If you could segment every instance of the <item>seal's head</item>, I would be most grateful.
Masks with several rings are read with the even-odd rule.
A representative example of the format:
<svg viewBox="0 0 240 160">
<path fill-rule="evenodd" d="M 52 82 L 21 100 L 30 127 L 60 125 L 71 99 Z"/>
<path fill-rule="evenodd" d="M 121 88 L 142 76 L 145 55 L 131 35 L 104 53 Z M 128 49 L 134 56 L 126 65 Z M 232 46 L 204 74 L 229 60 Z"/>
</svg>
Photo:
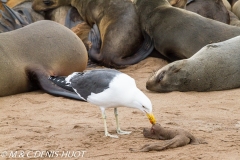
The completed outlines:
<svg viewBox="0 0 240 160">
<path fill-rule="evenodd" d="M 143 133 L 144 137 L 146 138 L 157 139 L 157 140 L 161 139 L 160 135 L 161 137 L 161 132 L 162 128 L 160 124 L 156 123 L 158 124 L 153 124 L 151 128 L 150 129 L 148 128 L 144 128 Z"/>
<path fill-rule="evenodd" d="M 60 6 L 69 5 L 71 4 L 71 1 L 69 0 L 33 0 L 32 6 L 33 10 L 41 12 L 39 11 L 45 11 L 56 8 Z"/>
<path fill-rule="evenodd" d="M 171 63 L 165 66 L 154 73 L 148 80 L 146 84 L 146 88 L 149 90 L 157 92 L 167 92 L 179 90 L 179 87 L 184 84 L 187 84 L 188 82 L 187 78 L 188 74 L 189 73 L 185 70 L 186 62 L 188 60 L 180 60 Z"/>
</svg>

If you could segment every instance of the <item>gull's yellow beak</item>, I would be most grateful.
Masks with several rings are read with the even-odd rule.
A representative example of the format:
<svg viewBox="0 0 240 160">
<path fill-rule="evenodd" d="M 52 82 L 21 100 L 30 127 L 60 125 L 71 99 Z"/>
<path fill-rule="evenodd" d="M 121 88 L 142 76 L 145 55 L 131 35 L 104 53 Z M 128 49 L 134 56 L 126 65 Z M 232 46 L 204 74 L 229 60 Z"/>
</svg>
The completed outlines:
<svg viewBox="0 0 240 160">
<path fill-rule="evenodd" d="M 150 121 L 151 124 L 156 124 L 156 120 L 153 114 L 151 113 L 147 113 L 147 116 Z"/>
</svg>

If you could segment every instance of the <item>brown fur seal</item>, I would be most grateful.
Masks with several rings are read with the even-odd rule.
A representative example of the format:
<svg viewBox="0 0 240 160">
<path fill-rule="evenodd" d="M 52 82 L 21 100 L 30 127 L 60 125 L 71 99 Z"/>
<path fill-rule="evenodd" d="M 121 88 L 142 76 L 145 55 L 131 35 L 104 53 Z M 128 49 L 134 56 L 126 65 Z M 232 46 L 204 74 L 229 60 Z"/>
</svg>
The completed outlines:
<svg viewBox="0 0 240 160">
<path fill-rule="evenodd" d="M 181 91 L 211 91 L 224 90 L 236 88 L 240 87 L 240 52 L 240 35 L 231 39 L 222 42 L 210 44 L 204 47 L 189 59 L 181 60 L 170 63 L 154 73 L 146 83 L 146 87 L 148 90 L 160 92 Z"/>
<path fill-rule="evenodd" d="M 11 0 L 7 2 L 7 5 L 14 10 L 15 10 L 23 14 L 29 19 L 33 19 L 31 23 L 36 21 L 45 19 L 48 20 L 52 20 L 66 26 L 66 27 L 71 28 L 77 25 L 78 24 L 83 22 L 83 20 L 76 9 L 76 8 L 69 6 L 62 6 L 55 8 L 57 9 L 50 10 L 46 12 L 41 12 L 41 14 L 38 13 L 32 9 L 32 0 Z M 24 14 L 27 10 L 28 14 Z M 38 17 L 41 16 L 40 18 Z"/>
<path fill-rule="evenodd" d="M 240 27 L 240 20 L 239 19 L 233 12 L 229 11 L 228 10 L 230 17 L 230 25 Z"/>
<path fill-rule="evenodd" d="M 153 39 L 155 48 L 162 54 L 171 60 L 177 60 L 191 57 L 194 54 L 203 47 L 208 44 L 223 41 L 236 36 L 240 35 L 240 28 L 232 26 L 213 20 L 203 17 L 195 13 L 182 9 L 177 8 L 171 6 L 167 0 L 138 0 L 136 4 L 138 12 L 139 12 L 142 29 L 144 29 L 150 36 Z"/>
<path fill-rule="evenodd" d="M 185 146 L 185 145 L 190 144 L 196 145 L 201 144 L 208 144 L 204 140 L 195 138 L 192 134 L 182 129 L 168 129 L 164 128 L 159 124 L 154 124 L 151 129 L 144 128 L 143 133 L 144 137 L 154 139 L 161 140 L 165 140 L 156 143 L 144 145 L 141 149 L 134 149 L 130 148 L 131 151 L 135 151 L 136 152 L 140 151 L 144 152 L 153 151 L 159 151 L 167 149 Z"/>
<path fill-rule="evenodd" d="M 19 12 L 12 9 L 4 3 L 0 2 L 3 8 L 2 9 L 0 13 L 0 33 L 9 31 L 24 27 L 25 26 L 29 24 L 32 20 L 30 16 L 24 16 L 21 12 L 20 14 Z M 28 14 L 29 15 L 29 12 L 27 10 Z M 24 11 L 26 11 L 25 9 Z"/>
<path fill-rule="evenodd" d="M 1 47 L 0 48 L 0 71 L 1 75 L 0 80 L 0 97 L 30 91 L 37 86 L 34 82 L 38 82 L 43 88 L 51 90 L 51 84 L 44 84 L 48 76 L 53 75 L 68 75 L 73 72 L 83 71 L 86 67 L 87 63 L 87 51 L 81 40 L 69 29 L 55 22 L 51 21 L 43 20 L 28 25 L 22 28 L 12 31 L 0 34 Z"/>
<path fill-rule="evenodd" d="M 79 24 L 84 22 L 82 17 L 79 14 L 76 8 L 69 6 L 61 6 L 54 9 L 50 10 L 49 10 L 45 12 L 45 19 L 50 20 L 52 20 L 61 24 L 71 29 L 72 28 Z"/>
<path fill-rule="evenodd" d="M 143 38 L 142 33 L 140 28 L 139 17 L 136 11 L 134 4 L 129 0 L 89 0 L 33 0 L 33 9 L 37 11 L 43 11 L 55 8 L 62 5 L 71 5 L 76 8 L 83 19 L 93 28 L 90 34 L 90 39 L 92 43 L 89 50 L 89 58 L 102 64 L 109 67 L 121 68 L 138 62 L 140 61 L 150 54 L 153 48 L 151 44 L 151 40 L 145 40 L 142 46 Z M 95 28 L 93 26 L 96 24 Z"/>
<path fill-rule="evenodd" d="M 24 0 L 26 1 L 19 4 L 17 2 L 17 5 L 13 7 L 9 7 L 11 8 L 15 11 L 19 13 L 23 16 L 26 17 L 29 24 L 40 20 L 44 20 L 44 14 L 37 13 L 37 12 L 33 10 L 31 6 L 32 6 L 32 2 L 28 0 Z M 11 0 L 10 2 L 12 2 Z M 7 4 L 8 6 L 8 3 Z"/>
<path fill-rule="evenodd" d="M 33 10 L 32 7 L 32 1 L 30 0 L 11 0 L 7 2 L 7 5 L 14 10 L 21 13 L 29 19 L 28 23 L 36 22 L 37 21 L 46 19 L 47 20 L 51 20 L 59 23 L 71 29 L 75 32 L 84 43 L 84 44 L 87 48 L 89 46 L 88 35 L 91 29 L 91 28 L 87 23 L 83 21 L 83 19 L 79 14 L 75 7 L 67 6 L 61 6 L 56 8 L 52 10 L 47 11 L 40 14 Z"/>
<path fill-rule="evenodd" d="M 186 7 L 187 0 L 168 0 L 168 1 L 172 6 L 185 9 Z"/>
<path fill-rule="evenodd" d="M 231 11 L 232 8 L 230 4 L 227 0 L 222 0 L 223 2 L 223 3 L 227 9 L 227 10 Z"/>
<path fill-rule="evenodd" d="M 232 7 L 238 0 L 228 0 L 228 2 L 229 2 Z"/>
<path fill-rule="evenodd" d="M 89 44 L 90 46 L 89 42 L 90 43 L 88 39 L 89 31 L 90 33 L 91 27 L 85 22 L 83 22 L 79 24 L 72 28 L 71 29 L 83 42 L 85 46 L 87 49 L 88 51 L 89 49 Z"/>
<path fill-rule="evenodd" d="M 240 1 L 238 1 L 240 0 L 236 1 L 232 7 L 232 11 L 239 19 L 240 17 Z"/>
<path fill-rule="evenodd" d="M 186 9 L 189 11 L 191 11 L 208 18 L 222 22 L 228 24 L 230 23 L 230 19 L 229 15 L 228 10 L 224 4 L 222 0 L 188 0 L 188 2 L 186 6 Z"/>
</svg>

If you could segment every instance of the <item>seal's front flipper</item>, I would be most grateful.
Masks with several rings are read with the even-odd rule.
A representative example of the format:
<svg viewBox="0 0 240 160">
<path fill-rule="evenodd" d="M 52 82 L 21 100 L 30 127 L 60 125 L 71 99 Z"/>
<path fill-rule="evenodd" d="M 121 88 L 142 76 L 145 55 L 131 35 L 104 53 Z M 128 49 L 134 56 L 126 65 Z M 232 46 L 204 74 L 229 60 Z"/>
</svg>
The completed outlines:
<svg viewBox="0 0 240 160">
<path fill-rule="evenodd" d="M 101 46 L 101 39 L 99 30 L 96 24 L 94 24 L 93 27 L 89 33 L 88 39 L 91 43 L 91 45 L 89 47 L 88 53 L 91 59 L 91 57 L 94 59 L 99 59 L 95 57 L 99 57 L 96 55 L 99 55 Z"/>
<path fill-rule="evenodd" d="M 49 78 L 50 76 L 47 71 L 40 67 L 28 67 L 26 70 L 27 76 L 28 74 L 28 78 L 30 82 L 31 83 L 35 83 L 37 82 L 40 88 L 41 88 L 48 93 L 55 96 L 61 96 L 65 97 L 80 100 L 84 100 L 80 98 L 73 90 L 69 89 L 62 88 L 52 82 Z"/>
</svg>

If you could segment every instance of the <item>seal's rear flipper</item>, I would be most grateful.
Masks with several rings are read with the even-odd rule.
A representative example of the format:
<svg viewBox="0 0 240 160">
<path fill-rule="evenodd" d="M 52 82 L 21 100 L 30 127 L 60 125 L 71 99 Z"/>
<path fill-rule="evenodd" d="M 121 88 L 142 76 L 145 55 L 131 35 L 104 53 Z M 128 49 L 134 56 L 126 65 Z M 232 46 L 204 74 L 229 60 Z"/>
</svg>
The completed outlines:
<svg viewBox="0 0 240 160">
<path fill-rule="evenodd" d="M 62 88 L 55 84 L 50 80 L 49 79 L 50 75 L 47 72 L 47 71 L 42 68 L 36 67 L 30 67 L 26 69 L 26 72 L 30 81 L 38 82 L 39 86 L 45 91 L 50 94 L 56 96 L 61 96 L 74 99 L 81 100 L 81 101 L 84 100 L 80 98 L 73 90 L 67 89 Z"/>
<path fill-rule="evenodd" d="M 119 61 L 115 62 L 117 65 L 122 66 L 127 65 L 131 65 L 139 62 L 144 59 L 148 56 L 150 55 L 154 48 L 154 44 L 153 41 L 149 35 L 144 31 L 143 33 L 144 39 L 144 41 L 142 45 L 138 50 L 136 53 L 129 57 L 124 58 Z"/>
<path fill-rule="evenodd" d="M 133 152 L 142 152 L 157 151 L 161 151 L 167 149 L 179 147 L 187 145 L 190 141 L 191 140 L 187 137 L 179 135 L 178 135 L 172 139 L 168 140 L 160 141 L 156 143 L 148 144 L 147 144 L 140 148 L 142 149 L 136 149 L 130 148 L 129 150 Z"/>
<path fill-rule="evenodd" d="M 89 34 L 88 39 L 91 43 L 91 47 L 90 45 L 89 48 L 88 53 L 90 58 L 93 59 L 100 61 L 99 57 L 100 55 L 101 41 L 100 32 L 97 25 L 95 24 L 94 24 L 92 29 L 90 30 Z"/>
<path fill-rule="evenodd" d="M 149 35 L 144 31 L 143 30 L 144 41 L 142 45 L 137 52 L 137 53 L 134 54 L 141 55 L 142 60 L 143 59 L 147 57 L 153 50 L 154 49 L 154 45 L 153 41 Z"/>
</svg>

